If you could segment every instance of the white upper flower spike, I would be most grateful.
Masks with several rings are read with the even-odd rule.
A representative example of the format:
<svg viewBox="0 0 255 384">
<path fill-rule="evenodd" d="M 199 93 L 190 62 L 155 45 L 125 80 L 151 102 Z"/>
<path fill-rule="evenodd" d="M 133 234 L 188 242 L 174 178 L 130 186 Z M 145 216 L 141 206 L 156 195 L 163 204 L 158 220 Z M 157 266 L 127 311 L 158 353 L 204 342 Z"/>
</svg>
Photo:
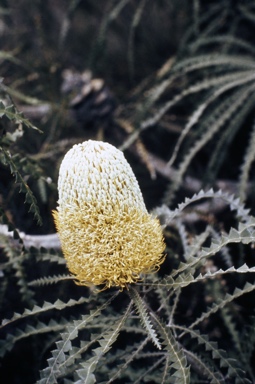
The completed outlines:
<svg viewBox="0 0 255 384">
<path fill-rule="evenodd" d="M 163 252 L 165 247 L 159 221 L 148 214 L 138 183 L 132 170 L 121 151 L 108 143 L 89 140 L 70 149 L 65 156 L 60 167 L 58 184 L 59 198 L 57 211 L 53 212 L 68 268 L 80 285 L 103 285 L 107 288 L 113 286 L 125 287 L 129 283 L 139 281 L 141 273 L 148 273 L 157 270 L 164 259 Z"/>
</svg>

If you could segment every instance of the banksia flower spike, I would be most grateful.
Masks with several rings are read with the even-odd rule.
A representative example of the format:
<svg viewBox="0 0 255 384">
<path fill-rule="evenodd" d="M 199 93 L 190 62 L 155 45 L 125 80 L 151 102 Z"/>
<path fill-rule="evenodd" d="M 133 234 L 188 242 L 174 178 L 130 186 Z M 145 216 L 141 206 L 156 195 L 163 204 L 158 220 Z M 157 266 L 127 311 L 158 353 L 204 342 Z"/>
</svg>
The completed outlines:
<svg viewBox="0 0 255 384">
<path fill-rule="evenodd" d="M 74 146 L 67 152 L 60 166 L 58 185 L 59 196 L 58 207 L 53 213 L 68 268 L 79 285 L 102 285 L 106 288 L 113 286 L 118 286 L 122 289 L 130 283 L 139 281 L 142 274 L 157 271 L 164 258 L 163 253 L 165 246 L 159 221 L 147 212 L 141 192 L 134 174 L 121 151 L 108 143 L 90 140 Z"/>
</svg>

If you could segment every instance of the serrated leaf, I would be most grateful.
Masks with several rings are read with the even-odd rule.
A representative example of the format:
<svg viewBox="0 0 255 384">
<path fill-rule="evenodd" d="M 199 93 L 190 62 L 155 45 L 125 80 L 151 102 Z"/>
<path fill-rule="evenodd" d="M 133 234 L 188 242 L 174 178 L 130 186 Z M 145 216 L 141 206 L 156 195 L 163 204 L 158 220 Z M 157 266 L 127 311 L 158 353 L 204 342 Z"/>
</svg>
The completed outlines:
<svg viewBox="0 0 255 384">
<path fill-rule="evenodd" d="M 23 313 L 20 314 L 15 312 L 11 319 L 3 319 L 0 328 L 1 328 L 13 322 L 27 317 L 30 316 L 38 315 L 47 311 L 56 309 L 61 310 L 67 308 L 65 307 L 70 307 L 88 302 L 90 301 L 90 298 L 86 298 L 82 297 L 80 299 L 76 300 L 70 300 L 66 303 L 61 301 L 58 299 L 55 305 L 55 303 L 44 302 L 43 306 L 41 307 L 37 305 L 33 305 L 35 306 L 30 310 L 31 309 L 25 309 Z"/>
<path fill-rule="evenodd" d="M 0 147 L 1 150 L 5 158 L 6 162 L 9 166 L 12 174 L 13 173 L 14 174 L 16 183 L 20 183 L 25 192 L 26 196 L 25 198 L 25 202 L 29 202 L 30 208 L 29 208 L 36 218 L 39 225 L 42 225 L 42 219 L 40 215 L 39 208 L 38 208 L 36 199 L 33 194 L 31 190 L 23 178 L 19 171 L 10 154 L 2 147 Z"/>
<path fill-rule="evenodd" d="M 170 369 L 174 369 L 177 372 L 175 373 L 176 379 L 175 384 L 190 384 L 190 370 L 187 364 L 187 360 L 182 350 L 173 335 L 171 329 L 162 322 L 159 319 L 154 313 L 150 313 L 164 341 L 165 349 L 167 350 L 169 358 L 172 363 L 170 366 Z"/>
<path fill-rule="evenodd" d="M 90 311 L 89 315 L 82 315 L 79 320 L 74 320 L 72 325 L 68 325 L 67 332 L 61 333 L 62 340 L 59 342 L 57 342 L 57 349 L 52 351 L 53 357 L 48 360 L 48 367 L 40 372 L 41 378 L 37 383 L 41 384 L 41 380 L 47 379 L 47 384 L 57 383 L 57 378 L 64 373 L 66 369 L 67 353 L 72 350 L 72 342 L 77 336 L 79 331 L 87 326 L 88 323 L 92 322 L 95 317 L 99 316 L 102 311 L 108 306 L 113 299 L 117 296 L 119 292 L 117 292 L 101 305 L 94 310 Z"/>
<path fill-rule="evenodd" d="M 133 301 L 142 324 L 148 333 L 148 334 L 152 341 L 159 350 L 161 350 L 161 345 L 159 341 L 158 337 L 152 325 L 144 302 L 138 293 L 137 290 L 130 286 L 129 291 L 130 296 Z"/>
</svg>

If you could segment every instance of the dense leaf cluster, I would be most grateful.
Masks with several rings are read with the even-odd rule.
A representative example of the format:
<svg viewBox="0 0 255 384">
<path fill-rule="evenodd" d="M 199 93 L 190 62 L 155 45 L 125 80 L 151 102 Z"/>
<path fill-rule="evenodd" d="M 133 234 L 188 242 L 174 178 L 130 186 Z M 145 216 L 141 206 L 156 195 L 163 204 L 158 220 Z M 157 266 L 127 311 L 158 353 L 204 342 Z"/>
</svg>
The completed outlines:
<svg viewBox="0 0 255 384">
<path fill-rule="evenodd" d="M 145 0 L 97 1 L 9 1 L 0 6 L 0 63 L 2 79 L 0 85 L 0 293 L 0 376 L 6 384 L 103 383 L 247 384 L 255 381 L 254 358 L 255 332 L 254 301 L 255 297 L 254 262 L 255 223 L 253 197 L 255 145 L 254 110 L 255 95 L 254 56 L 255 8 L 252 0 L 238 1 L 166 0 L 151 2 Z M 51 211 L 56 207 L 57 196 L 56 183 L 59 163 L 67 150 L 74 144 L 90 138 L 108 141 L 122 149 L 134 169 L 148 207 L 153 215 L 159 217 L 166 243 L 166 260 L 157 273 L 141 277 L 140 281 L 122 290 L 110 289 L 101 292 L 92 287 L 77 286 L 68 272 L 57 240 Z M 69 92 L 64 92 L 63 73 L 69 73 Z M 113 104 L 106 116 L 104 108 Z"/>
</svg>

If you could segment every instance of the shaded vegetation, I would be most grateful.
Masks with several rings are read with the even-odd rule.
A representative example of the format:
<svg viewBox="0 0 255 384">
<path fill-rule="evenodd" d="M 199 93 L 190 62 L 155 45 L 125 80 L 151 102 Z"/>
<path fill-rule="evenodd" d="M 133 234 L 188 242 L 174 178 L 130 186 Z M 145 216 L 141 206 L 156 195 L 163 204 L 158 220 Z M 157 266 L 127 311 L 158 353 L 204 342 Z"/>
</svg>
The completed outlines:
<svg viewBox="0 0 255 384">
<path fill-rule="evenodd" d="M 0 7 L 0 63 L 2 79 L 0 85 L 0 211 L 2 223 L 0 230 L 0 310 L 2 323 L 0 327 L 0 376 L 7 383 L 117 383 L 251 383 L 255 382 L 254 361 L 254 271 L 254 191 L 255 125 L 254 114 L 255 92 L 255 49 L 253 39 L 255 27 L 255 7 L 252 1 L 173 1 L 159 0 L 152 3 L 147 0 L 93 1 L 23 1 L 5 0 Z M 166 260 L 157 274 L 149 275 L 142 281 L 120 292 L 115 288 L 100 293 L 91 288 L 76 286 L 68 273 L 55 233 L 51 210 L 56 208 L 58 167 L 65 153 L 72 145 L 91 138 L 107 141 L 123 150 L 139 181 L 147 207 L 160 219 L 166 242 Z"/>
</svg>

